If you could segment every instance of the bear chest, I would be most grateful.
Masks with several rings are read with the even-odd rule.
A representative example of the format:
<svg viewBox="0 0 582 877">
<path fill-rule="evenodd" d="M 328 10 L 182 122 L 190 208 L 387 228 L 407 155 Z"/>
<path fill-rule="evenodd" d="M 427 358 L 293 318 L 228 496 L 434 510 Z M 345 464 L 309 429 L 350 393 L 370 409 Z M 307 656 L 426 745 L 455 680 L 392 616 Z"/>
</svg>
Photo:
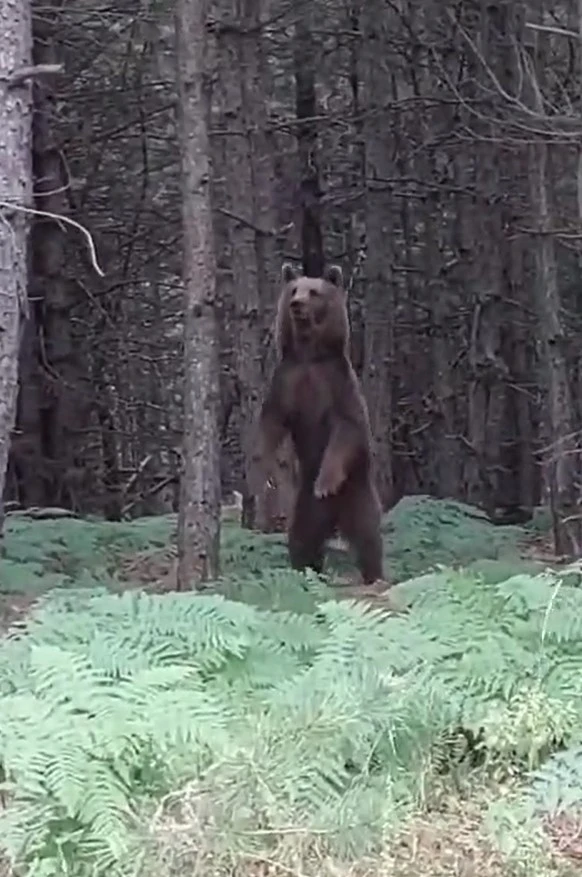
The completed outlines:
<svg viewBox="0 0 582 877">
<path fill-rule="evenodd" d="M 317 364 L 306 364 L 297 369 L 293 383 L 293 411 L 296 417 L 305 424 L 311 423 L 313 424 L 326 418 L 332 403 L 332 394 L 327 374 L 324 368 Z"/>
</svg>

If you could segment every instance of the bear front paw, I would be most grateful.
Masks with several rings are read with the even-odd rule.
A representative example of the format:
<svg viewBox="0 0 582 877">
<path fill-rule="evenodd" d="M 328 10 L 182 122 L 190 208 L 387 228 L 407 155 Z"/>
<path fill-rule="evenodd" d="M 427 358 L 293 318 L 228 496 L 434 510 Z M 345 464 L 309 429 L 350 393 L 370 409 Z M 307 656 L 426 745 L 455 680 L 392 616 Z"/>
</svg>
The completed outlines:
<svg viewBox="0 0 582 877">
<path fill-rule="evenodd" d="M 314 487 L 314 494 L 316 498 L 321 499 L 336 494 L 340 488 L 345 478 L 343 472 L 336 466 L 327 466 L 323 465 L 316 480 Z"/>
</svg>

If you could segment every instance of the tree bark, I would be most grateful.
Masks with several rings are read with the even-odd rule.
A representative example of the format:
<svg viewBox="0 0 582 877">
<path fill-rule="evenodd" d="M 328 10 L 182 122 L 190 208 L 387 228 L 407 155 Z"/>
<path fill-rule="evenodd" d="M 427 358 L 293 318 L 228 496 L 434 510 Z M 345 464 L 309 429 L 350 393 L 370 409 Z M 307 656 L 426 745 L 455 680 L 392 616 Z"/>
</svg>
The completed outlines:
<svg viewBox="0 0 582 877">
<path fill-rule="evenodd" d="M 305 5 L 298 14 L 295 26 L 295 76 L 297 131 L 298 150 L 300 165 L 300 181 L 301 233 L 303 273 L 313 277 L 320 277 L 324 268 L 323 240 L 321 225 L 321 192 L 318 161 L 318 136 L 315 118 L 317 110 L 316 89 L 316 66 L 318 51 L 313 37 L 310 18 L 309 6 Z"/>
<path fill-rule="evenodd" d="M 32 196 L 31 137 L 31 87 L 30 78 L 11 85 L 10 78 L 17 71 L 31 65 L 32 41 L 30 4 L 24 0 L 4 0 L 0 5 L 0 25 L 2 36 L 2 46 L 0 52 L 0 245 L 0 534 L 3 522 L 3 498 L 11 435 L 14 425 L 18 384 L 18 363 L 22 317 L 26 313 L 28 217 L 24 212 L 14 209 L 10 205 L 30 208 Z"/>
<path fill-rule="evenodd" d="M 30 246 L 31 258 L 28 290 L 32 316 L 22 341 L 17 425 L 23 440 L 13 442 L 11 458 L 17 474 L 19 499 L 22 506 L 39 504 L 74 507 L 75 499 L 69 485 L 71 471 L 85 468 L 86 462 L 77 445 L 89 422 L 88 403 L 90 388 L 79 364 L 80 349 L 73 336 L 71 314 L 75 301 L 74 285 L 65 277 L 65 230 L 59 221 L 46 217 L 36 217 L 31 229 Z M 58 216 L 68 213 L 68 176 L 57 135 L 55 112 L 57 74 L 43 76 L 34 83 L 33 150 L 33 167 L 35 206 L 40 210 Z M 57 67 L 56 36 L 60 25 L 57 7 L 51 2 L 34 26 L 33 59 L 35 65 Z"/>
<path fill-rule="evenodd" d="M 504 358 L 503 337 L 507 329 L 508 317 L 504 284 L 502 209 L 503 175 L 503 128 L 495 123 L 496 98 L 482 98 L 483 63 L 473 52 L 469 62 L 470 77 L 474 84 L 471 95 L 482 103 L 481 117 L 466 119 L 475 135 L 475 161 L 471 164 L 464 155 L 468 183 L 475 193 L 472 206 L 466 210 L 466 220 L 472 233 L 471 247 L 472 257 L 470 336 L 468 361 L 469 371 L 467 431 L 466 435 L 469 452 L 464 474 L 466 499 L 471 503 L 484 505 L 489 512 L 493 513 L 501 484 L 513 479 L 514 473 L 505 474 L 501 479 L 502 442 L 509 370 Z M 516 3 L 511 4 L 491 3 L 481 9 L 475 37 L 485 60 L 503 87 L 512 93 L 514 85 L 514 50 L 511 38 L 518 39 Z"/>
<path fill-rule="evenodd" d="M 548 143 L 541 139 L 529 146 L 530 164 L 530 198 L 537 234 L 534 238 L 536 270 L 534 293 L 539 335 L 541 341 L 543 378 L 545 384 L 546 410 L 546 426 L 548 442 L 545 464 L 545 476 L 553 517 L 555 550 L 557 554 L 578 557 L 582 555 L 582 521 L 580 516 L 579 493 L 580 454 L 568 365 L 568 341 L 562 319 L 562 306 L 558 280 L 556 250 L 552 228 L 554 224 L 550 185 L 550 155 Z M 542 51 L 543 37 L 538 37 L 536 49 L 531 53 L 528 75 L 531 104 L 541 116 L 544 111 L 541 89 L 546 53 Z M 540 3 L 538 10 L 540 21 L 543 8 Z"/>
<path fill-rule="evenodd" d="M 219 365 L 216 277 L 211 199 L 211 168 L 209 134 L 214 39 L 209 29 L 207 0 L 177 0 L 176 27 L 179 102 L 179 135 L 182 161 L 183 221 L 184 351 L 185 361 L 183 469 L 182 473 L 178 529 L 178 591 L 195 587 L 197 583 L 216 577 L 219 567 L 220 519 Z"/>
<path fill-rule="evenodd" d="M 378 489 L 383 507 L 388 508 L 393 501 L 392 456 L 392 391 L 394 360 L 393 336 L 395 288 L 392 266 L 394 259 L 393 200 L 391 192 L 383 181 L 391 176 L 391 136 L 394 125 L 388 111 L 383 109 L 386 97 L 396 87 L 390 75 L 386 34 L 389 29 L 389 13 L 374 11 L 370 5 L 362 13 L 364 82 L 369 97 L 365 125 L 365 213 L 367 253 L 364 272 L 366 280 L 364 307 L 365 311 L 363 384 L 370 417 L 370 422 L 374 445 Z"/>
<path fill-rule="evenodd" d="M 213 138 L 215 228 L 221 297 L 225 304 L 224 337 L 227 347 L 222 353 L 229 372 L 226 390 L 238 406 L 236 453 L 241 461 L 242 526 L 271 531 L 286 527 L 289 505 L 285 461 L 278 467 L 276 488 L 266 486 L 257 498 L 252 496 L 247 484 L 247 472 L 262 399 L 262 388 L 267 384 L 270 365 L 265 354 L 265 341 L 274 318 L 279 269 L 276 259 L 276 245 L 274 203 L 274 163 L 267 132 L 268 72 L 265 65 L 263 23 L 267 16 L 266 0 L 213 0 L 218 23 L 217 66 L 221 73 L 216 90 L 216 134 Z"/>
<path fill-rule="evenodd" d="M 580 557 L 582 550 L 582 524 L 579 513 L 578 488 L 579 453 L 567 363 L 567 341 L 560 315 L 561 306 L 557 278 L 555 247 L 551 231 L 551 210 L 549 205 L 547 175 L 548 145 L 540 141 L 530 147 L 531 189 L 532 206 L 539 231 L 536 252 L 537 271 L 534 291 L 542 349 L 543 376 L 545 380 L 547 431 L 549 443 L 545 466 L 554 523 L 555 550 L 557 554 Z"/>
</svg>

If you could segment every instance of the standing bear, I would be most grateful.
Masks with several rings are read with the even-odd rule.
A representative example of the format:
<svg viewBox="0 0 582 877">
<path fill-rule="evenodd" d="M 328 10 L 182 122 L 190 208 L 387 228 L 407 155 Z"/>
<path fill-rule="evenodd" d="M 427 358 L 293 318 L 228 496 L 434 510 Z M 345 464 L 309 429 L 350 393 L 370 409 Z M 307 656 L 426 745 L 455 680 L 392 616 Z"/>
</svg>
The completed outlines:
<svg viewBox="0 0 582 877">
<path fill-rule="evenodd" d="M 252 490 L 271 474 L 275 451 L 288 433 L 291 437 L 300 468 L 300 481 L 288 537 L 290 564 L 297 569 L 311 568 L 317 572 L 322 572 L 326 543 L 338 530 L 352 548 L 364 582 L 371 583 L 383 577 L 380 503 L 374 483 L 370 428 L 367 407 L 349 356 L 350 331 L 347 309 L 347 297 L 340 267 L 330 265 L 321 279 L 298 275 L 288 263 L 282 269 L 283 286 L 278 305 L 276 328 L 278 362 L 261 411 L 256 449 L 251 458 L 250 477 Z"/>
</svg>

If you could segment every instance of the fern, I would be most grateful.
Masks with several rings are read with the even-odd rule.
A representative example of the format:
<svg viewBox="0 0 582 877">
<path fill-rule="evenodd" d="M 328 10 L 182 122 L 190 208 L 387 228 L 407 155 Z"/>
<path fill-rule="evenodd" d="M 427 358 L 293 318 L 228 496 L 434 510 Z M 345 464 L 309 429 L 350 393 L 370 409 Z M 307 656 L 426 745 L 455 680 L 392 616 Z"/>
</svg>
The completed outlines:
<svg viewBox="0 0 582 877">
<path fill-rule="evenodd" d="M 574 573 L 530 575 L 512 554 L 517 533 L 494 535 L 484 518 L 472 518 L 487 544 L 467 536 L 464 554 L 471 566 L 456 571 L 426 562 L 440 539 L 435 517 L 449 529 L 474 526 L 467 508 L 453 503 L 444 509 L 421 500 L 408 505 L 408 539 L 400 555 L 405 569 L 434 567 L 436 571 L 393 588 L 392 597 L 404 610 L 394 614 L 354 601 L 335 602 L 325 581 L 280 568 L 284 542 L 230 529 L 224 542 L 229 559 L 217 594 L 148 595 L 134 590 L 112 595 L 110 579 L 82 567 L 101 560 L 107 540 L 67 537 L 67 549 L 77 560 L 76 589 L 62 588 L 40 600 L 24 631 L 15 631 L 0 644 L 0 757 L 9 804 L 0 817 L 0 841 L 16 866 L 34 874 L 128 874 L 140 853 L 155 861 L 161 837 L 148 825 L 161 800 L 187 811 L 187 835 L 202 856 L 269 854 L 276 845 L 279 860 L 292 859 L 301 844 L 317 843 L 322 852 L 349 857 L 380 849 L 388 829 L 415 807 L 459 754 L 451 745 L 460 731 L 472 731 L 483 746 L 488 765 L 526 772 L 546 768 L 556 748 L 578 744 L 582 728 L 581 594 Z M 137 529 L 134 545 L 152 542 L 161 527 Z M 498 559 L 494 568 L 472 563 L 478 550 Z M 538 783 L 538 796 L 543 799 L 550 786 Z M 164 806 L 158 821 L 173 819 Z M 407 510 L 395 508 L 393 522 Z"/>
<path fill-rule="evenodd" d="M 118 523 L 80 519 L 30 520 L 23 516 L 8 517 L 5 534 L 6 558 L 0 560 L 0 587 L 6 590 L 37 594 L 54 587 L 79 585 L 79 576 L 99 579 L 109 587 L 117 588 L 115 579 L 121 559 L 139 552 L 144 559 L 172 548 L 176 532 L 176 515 L 168 515 Z M 474 572 L 502 581 L 504 570 L 486 564 L 513 565 L 515 571 L 535 572 L 536 564 L 518 559 L 519 545 L 527 536 L 539 532 L 517 527 L 494 527 L 478 509 L 449 500 L 435 500 L 425 495 L 403 498 L 384 518 L 386 564 L 393 580 L 400 581 L 441 564 L 477 565 Z M 276 571 L 288 568 L 286 541 L 282 534 L 264 535 L 242 529 L 231 521 L 224 521 L 221 543 L 221 561 L 226 580 L 223 588 L 228 597 L 271 607 L 273 599 L 291 609 L 291 598 L 285 594 L 284 575 L 277 586 Z M 328 571 L 334 573 L 352 570 L 352 561 L 345 553 L 329 548 Z M 264 578 L 265 570 L 270 570 L 270 580 L 262 584 L 255 580 Z M 298 591 L 293 589 L 293 599 L 298 599 Z M 130 563 L 126 575 L 132 575 Z"/>
<path fill-rule="evenodd" d="M 520 543 L 524 541 L 525 532 L 522 528 L 514 526 L 499 527 L 492 525 L 484 513 L 471 506 L 451 500 L 437 500 L 427 496 L 409 496 L 403 498 L 385 518 L 384 526 L 385 538 L 385 549 L 390 570 L 396 580 L 403 580 L 421 573 L 440 564 L 466 566 L 475 560 L 492 559 L 517 561 Z"/>
<path fill-rule="evenodd" d="M 32 520 L 19 516 L 7 518 L 5 529 L 6 558 L 0 560 L 0 589 L 28 593 L 39 593 L 50 588 L 68 584 L 74 578 L 78 587 L 80 576 L 89 574 L 88 579 L 113 574 L 119 557 L 124 553 L 167 545 L 173 537 L 176 523 L 175 516 L 145 518 L 138 521 L 118 523 L 74 519 Z"/>
</svg>

